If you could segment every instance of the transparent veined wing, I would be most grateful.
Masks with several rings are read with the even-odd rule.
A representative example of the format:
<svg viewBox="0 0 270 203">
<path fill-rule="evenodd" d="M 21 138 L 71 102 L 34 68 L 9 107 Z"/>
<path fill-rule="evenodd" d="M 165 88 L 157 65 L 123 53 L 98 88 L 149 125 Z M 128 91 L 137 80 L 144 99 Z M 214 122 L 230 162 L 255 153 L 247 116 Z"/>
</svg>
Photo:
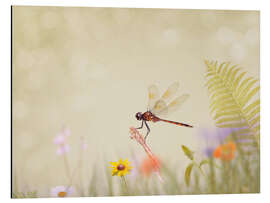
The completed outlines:
<svg viewBox="0 0 270 203">
<path fill-rule="evenodd" d="M 151 85 L 150 87 L 149 85 L 148 92 L 148 110 L 153 109 L 154 107 L 154 106 L 159 98 L 160 97 L 159 92 L 159 91 L 156 85 Z"/>
<path fill-rule="evenodd" d="M 156 115 L 160 115 L 163 111 L 163 114 L 164 112 L 165 114 L 168 109 L 167 105 L 165 101 L 161 99 L 159 99 L 155 104 L 153 108 L 149 110 L 154 114 Z"/>
<path fill-rule="evenodd" d="M 166 102 L 168 102 L 177 92 L 179 88 L 179 83 L 178 81 L 173 83 L 172 83 L 164 93 L 161 98 L 162 99 Z"/>
<path fill-rule="evenodd" d="M 189 97 L 189 94 L 182 94 L 184 95 L 179 96 L 170 103 L 167 108 L 167 113 L 169 114 L 177 110 Z"/>
</svg>

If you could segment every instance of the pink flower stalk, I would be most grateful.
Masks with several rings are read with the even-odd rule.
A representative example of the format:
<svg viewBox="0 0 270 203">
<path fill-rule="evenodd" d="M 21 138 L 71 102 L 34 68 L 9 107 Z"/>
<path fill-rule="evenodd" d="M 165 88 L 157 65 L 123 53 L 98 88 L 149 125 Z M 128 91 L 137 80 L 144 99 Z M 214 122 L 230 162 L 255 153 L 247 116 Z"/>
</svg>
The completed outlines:
<svg viewBox="0 0 270 203">
<path fill-rule="evenodd" d="M 143 148 L 149 157 L 152 161 L 154 167 L 154 171 L 157 175 L 160 180 L 163 181 L 160 175 L 160 165 L 151 149 L 146 143 L 144 138 L 136 128 L 132 127 L 130 127 L 130 132 L 131 136 L 130 137 L 131 139 L 135 139 Z"/>
</svg>

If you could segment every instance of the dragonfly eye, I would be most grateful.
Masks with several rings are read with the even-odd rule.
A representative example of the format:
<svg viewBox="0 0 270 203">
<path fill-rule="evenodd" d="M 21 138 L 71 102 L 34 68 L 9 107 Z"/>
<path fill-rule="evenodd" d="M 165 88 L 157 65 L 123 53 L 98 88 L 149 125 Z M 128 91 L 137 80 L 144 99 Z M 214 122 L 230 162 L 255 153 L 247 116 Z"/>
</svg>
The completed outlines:
<svg viewBox="0 0 270 203">
<path fill-rule="evenodd" d="M 142 114 L 143 113 L 140 112 L 136 113 L 136 118 L 137 120 L 141 120 L 142 118 Z"/>
</svg>

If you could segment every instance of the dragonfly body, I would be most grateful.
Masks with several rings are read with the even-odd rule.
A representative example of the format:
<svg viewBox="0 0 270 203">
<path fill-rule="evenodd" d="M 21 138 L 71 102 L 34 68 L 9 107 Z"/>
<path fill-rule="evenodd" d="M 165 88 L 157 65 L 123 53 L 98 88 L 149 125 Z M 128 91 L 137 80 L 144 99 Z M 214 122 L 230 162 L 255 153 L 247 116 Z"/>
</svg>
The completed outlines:
<svg viewBox="0 0 270 203">
<path fill-rule="evenodd" d="M 147 123 L 147 121 L 150 121 L 155 123 L 156 122 L 161 121 L 173 124 L 180 126 L 183 126 L 192 128 L 193 126 L 186 124 L 174 121 L 166 120 L 167 119 L 162 119 L 156 116 L 152 113 L 149 111 L 147 111 L 143 113 L 139 112 L 136 115 L 137 120 L 141 120 L 142 122 L 141 126 L 138 128 L 136 129 L 140 129 L 143 128 L 144 123 L 145 124 L 147 128 L 147 133 L 145 137 L 145 140 L 150 132 L 150 129 Z"/>
<path fill-rule="evenodd" d="M 186 124 L 174 121 L 172 121 L 160 118 L 156 115 L 161 115 L 169 112 L 173 110 L 174 111 L 187 99 L 189 95 L 185 94 L 178 97 L 175 100 L 171 101 L 169 105 L 166 104 L 166 101 L 170 100 L 173 95 L 175 94 L 178 89 L 179 84 L 176 82 L 172 84 L 162 96 L 160 99 L 158 95 L 158 90 L 156 86 L 154 85 L 150 86 L 148 90 L 149 90 L 149 101 L 148 108 L 149 110 L 143 113 L 141 112 L 136 113 L 136 119 L 140 121 L 141 121 L 141 126 L 136 129 L 141 129 L 145 125 L 147 129 L 147 133 L 145 137 L 145 140 L 150 132 L 150 129 L 147 123 L 148 122 L 150 121 L 155 123 L 161 121 L 168 123 L 186 127 L 193 127 L 193 126 Z"/>
<path fill-rule="evenodd" d="M 142 114 L 142 120 L 155 122 L 160 121 L 160 118 L 159 118 L 149 111 L 146 111 L 146 112 Z"/>
</svg>

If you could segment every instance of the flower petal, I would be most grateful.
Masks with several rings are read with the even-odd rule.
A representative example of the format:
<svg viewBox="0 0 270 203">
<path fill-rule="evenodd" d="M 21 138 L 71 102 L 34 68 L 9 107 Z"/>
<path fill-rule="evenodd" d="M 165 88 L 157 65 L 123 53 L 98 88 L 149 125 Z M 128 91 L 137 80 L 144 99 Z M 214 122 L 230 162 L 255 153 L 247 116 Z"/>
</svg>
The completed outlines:
<svg viewBox="0 0 270 203">
<path fill-rule="evenodd" d="M 52 197 L 58 197 L 58 193 L 62 191 L 66 191 L 64 190 L 66 189 L 65 186 L 57 186 L 53 188 L 51 188 L 51 192 L 50 192 Z"/>
</svg>

